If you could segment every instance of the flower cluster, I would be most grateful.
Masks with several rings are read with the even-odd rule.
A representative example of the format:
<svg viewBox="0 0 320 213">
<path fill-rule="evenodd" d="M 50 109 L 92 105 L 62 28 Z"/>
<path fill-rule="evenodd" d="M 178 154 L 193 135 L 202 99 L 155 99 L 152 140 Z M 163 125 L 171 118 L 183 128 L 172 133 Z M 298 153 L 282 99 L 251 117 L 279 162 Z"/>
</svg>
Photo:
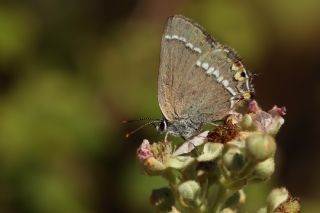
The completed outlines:
<svg viewBox="0 0 320 213">
<path fill-rule="evenodd" d="M 275 136 L 284 122 L 283 118 L 287 109 L 275 106 L 267 112 L 263 111 L 258 105 L 256 101 L 252 101 L 249 105 L 247 113 L 242 114 L 233 112 L 218 126 L 211 131 L 205 131 L 185 142 L 177 148 L 169 141 L 164 141 L 152 143 L 145 139 L 137 151 L 137 156 L 144 171 L 149 175 L 159 175 L 165 178 L 169 183 L 168 187 L 153 190 L 151 197 L 151 204 L 160 212 L 236 212 L 238 205 L 245 202 L 245 195 L 243 188 L 249 184 L 268 180 L 274 172 L 275 168 L 274 156 L 276 148 Z M 285 188 L 275 190 L 270 193 L 267 206 L 259 210 L 260 213 L 267 212 L 276 212 L 283 208 L 296 209 L 289 212 L 299 212 L 299 202 L 291 197 Z"/>
</svg>

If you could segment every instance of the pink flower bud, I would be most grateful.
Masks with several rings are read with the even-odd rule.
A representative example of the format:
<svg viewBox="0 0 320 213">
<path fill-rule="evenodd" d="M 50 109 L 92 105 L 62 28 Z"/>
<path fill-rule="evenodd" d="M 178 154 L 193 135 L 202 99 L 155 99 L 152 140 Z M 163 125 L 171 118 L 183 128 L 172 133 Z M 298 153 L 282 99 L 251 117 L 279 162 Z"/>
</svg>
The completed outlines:
<svg viewBox="0 0 320 213">
<path fill-rule="evenodd" d="M 252 100 L 249 104 L 248 108 L 248 112 L 251 113 L 255 113 L 261 110 L 259 106 L 258 105 L 257 101 L 256 100 Z"/>
<path fill-rule="evenodd" d="M 140 161 L 143 161 L 149 159 L 151 157 L 153 157 L 153 154 L 151 150 L 151 146 L 148 140 L 144 139 L 142 143 L 138 149 L 137 152 L 137 156 Z"/>
</svg>

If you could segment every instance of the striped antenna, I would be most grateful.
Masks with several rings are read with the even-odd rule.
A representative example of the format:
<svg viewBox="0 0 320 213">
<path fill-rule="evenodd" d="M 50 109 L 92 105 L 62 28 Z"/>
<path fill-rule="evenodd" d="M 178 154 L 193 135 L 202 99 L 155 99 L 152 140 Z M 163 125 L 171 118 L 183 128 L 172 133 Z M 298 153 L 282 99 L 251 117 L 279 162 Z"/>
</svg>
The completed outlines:
<svg viewBox="0 0 320 213">
<path fill-rule="evenodd" d="M 142 118 L 131 120 L 123 120 L 122 122 L 123 124 L 130 123 L 134 122 L 147 120 L 150 121 L 157 121 L 161 119 L 156 119 L 145 117 L 146 118 Z"/>
<path fill-rule="evenodd" d="M 126 138 L 128 138 L 133 134 L 147 126 L 151 124 L 155 124 L 155 123 L 159 121 L 157 120 L 151 120 L 153 121 L 144 124 L 130 132 L 125 135 Z M 136 121 L 135 119 L 134 121 Z"/>
</svg>

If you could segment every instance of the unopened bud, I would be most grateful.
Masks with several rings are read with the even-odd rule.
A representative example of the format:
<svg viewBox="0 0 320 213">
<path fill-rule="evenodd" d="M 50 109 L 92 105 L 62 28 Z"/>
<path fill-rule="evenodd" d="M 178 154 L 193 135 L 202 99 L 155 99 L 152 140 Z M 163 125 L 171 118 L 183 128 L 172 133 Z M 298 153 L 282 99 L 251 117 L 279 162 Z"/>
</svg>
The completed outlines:
<svg viewBox="0 0 320 213">
<path fill-rule="evenodd" d="M 223 156 L 222 161 L 223 159 L 223 165 L 231 172 L 236 172 L 241 170 L 245 164 L 245 159 L 240 149 L 236 147 L 230 147 Z"/>
<path fill-rule="evenodd" d="M 253 130 L 254 128 L 253 124 L 253 120 L 250 114 L 245 114 L 242 119 L 240 125 L 242 129 L 247 130 Z"/>
<path fill-rule="evenodd" d="M 235 211 L 230 208 L 225 208 L 219 213 L 234 213 L 237 211 Z"/>
<path fill-rule="evenodd" d="M 275 168 L 275 165 L 274 158 L 270 158 L 266 160 L 257 164 L 254 168 L 253 174 L 253 178 L 252 181 L 257 182 L 265 181 L 265 180 L 269 179 L 274 172 Z"/>
<path fill-rule="evenodd" d="M 180 197 L 182 203 L 187 206 L 198 206 L 200 205 L 199 200 L 201 192 L 201 190 L 200 186 L 196 181 L 190 180 L 183 183 L 178 186 L 178 190 Z"/>
<path fill-rule="evenodd" d="M 268 212 L 275 212 L 273 211 L 277 208 L 289 198 L 289 194 L 286 188 L 282 187 L 283 188 L 277 188 L 272 190 L 268 196 L 267 201 L 268 207 Z"/>
<path fill-rule="evenodd" d="M 267 208 L 265 207 L 261 208 L 256 212 L 259 213 L 267 213 Z"/>
<path fill-rule="evenodd" d="M 246 147 L 248 155 L 254 160 L 260 162 L 265 160 L 273 156 L 276 150 L 276 144 L 274 138 L 267 134 L 253 134 L 246 139 Z"/>
</svg>

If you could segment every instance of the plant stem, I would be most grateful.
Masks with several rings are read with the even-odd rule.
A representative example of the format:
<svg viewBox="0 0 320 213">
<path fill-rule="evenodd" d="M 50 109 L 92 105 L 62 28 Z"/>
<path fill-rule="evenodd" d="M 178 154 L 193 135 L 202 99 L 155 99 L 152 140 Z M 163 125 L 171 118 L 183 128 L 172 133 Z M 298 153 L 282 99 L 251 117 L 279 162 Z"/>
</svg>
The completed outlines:
<svg viewBox="0 0 320 213">
<path fill-rule="evenodd" d="M 211 212 L 215 213 L 219 213 L 222 209 L 223 208 L 226 201 L 230 196 L 234 192 L 226 188 L 222 185 L 219 185 L 219 189 L 217 196 L 217 198 L 214 205 L 213 204 L 212 210 Z"/>
</svg>

